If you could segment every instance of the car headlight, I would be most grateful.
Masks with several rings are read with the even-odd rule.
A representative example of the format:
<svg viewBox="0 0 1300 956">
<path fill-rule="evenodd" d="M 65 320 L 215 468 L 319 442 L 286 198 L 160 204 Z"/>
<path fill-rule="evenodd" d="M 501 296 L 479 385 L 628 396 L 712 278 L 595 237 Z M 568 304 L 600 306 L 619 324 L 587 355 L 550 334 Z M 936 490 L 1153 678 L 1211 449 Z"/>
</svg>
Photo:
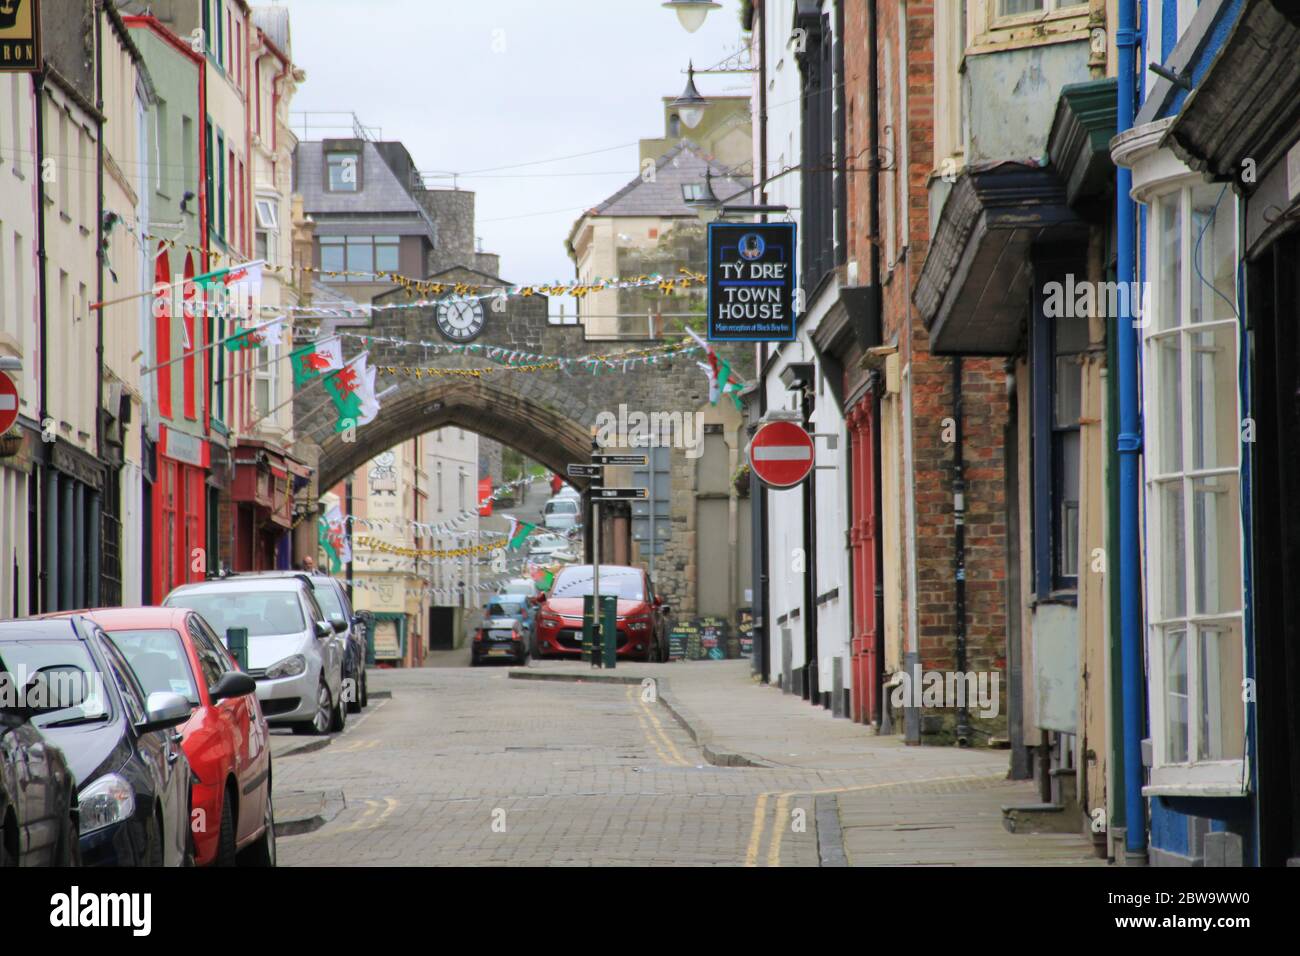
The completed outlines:
<svg viewBox="0 0 1300 956">
<path fill-rule="evenodd" d="M 128 782 L 118 774 L 109 774 L 96 780 L 79 793 L 79 831 L 82 836 L 128 819 L 134 814 L 135 807 L 133 790 Z"/>
<path fill-rule="evenodd" d="M 540 616 L 540 622 L 544 625 L 554 627 L 563 626 L 563 618 L 546 615 Z"/>
<path fill-rule="evenodd" d="M 297 654 L 282 660 L 266 669 L 266 677 L 270 679 L 276 679 L 301 675 L 306 669 L 306 660 L 303 655 Z"/>
</svg>

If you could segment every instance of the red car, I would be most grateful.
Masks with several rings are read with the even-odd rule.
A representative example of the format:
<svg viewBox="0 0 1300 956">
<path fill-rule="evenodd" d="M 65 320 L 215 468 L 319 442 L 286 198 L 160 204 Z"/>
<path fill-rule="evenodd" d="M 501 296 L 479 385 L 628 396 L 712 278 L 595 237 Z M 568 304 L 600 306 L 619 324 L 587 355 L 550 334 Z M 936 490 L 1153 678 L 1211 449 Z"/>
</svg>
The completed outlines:
<svg viewBox="0 0 1300 956">
<path fill-rule="evenodd" d="M 180 693 L 195 707 L 188 722 L 180 726 L 182 747 L 194 774 L 191 790 L 191 822 L 196 866 L 274 866 L 276 858 L 272 799 L 271 762 L 268 728 L 255 695 L 256 683 L 239 668 L 217 634 L 197 612 L 182 608 L 147 607 L 103 609 L 86 612 L 127 659 L 147 694 L 158 691 Z"/>
<path fill-rule="evenodd" d="M 648 574 L 641 568 L 601 563 L 600 568 L 600 592 L 602 597 L 617 595 L 617 634 L 616 652 L 618 657 L 655 661 L 667 660 L 667 633 L 666 620 L 672 609 L 655 592 Z M 581 655 L 583 598 L 592 594 L 593 570 L 591 565 L 570 565 L 560 571 L 538 609 L 536 617 L 536 652 L 539 657 L 567 656 L 573 657 Z"/>
</svg>

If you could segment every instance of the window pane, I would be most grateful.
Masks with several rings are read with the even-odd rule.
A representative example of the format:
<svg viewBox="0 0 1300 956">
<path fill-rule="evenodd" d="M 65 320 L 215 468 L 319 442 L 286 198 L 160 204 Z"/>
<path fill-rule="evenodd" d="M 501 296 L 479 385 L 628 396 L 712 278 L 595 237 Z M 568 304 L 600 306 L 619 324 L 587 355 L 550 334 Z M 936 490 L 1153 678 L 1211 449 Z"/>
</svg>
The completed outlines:
<svg viewBox="0 0 1300 956">
<path fill-rule="evenodd" d="M 1185 763 L 1188 759 L 1188 685 L 1186 639 L 1186 630 L 1180 628 L 1165 630 L 1164 636 L 1165 708 L 1165 761 L 1171 763 Z"/>
<path fill-rule="evenodd" d="M 1155 354 L 1156 366 L 1156 418 L 1158 457 L 1158 472 L 1165 474 L 1183 471 L 1182 387 L 1181 370 L 1181 339 L 1179 333 L 1157 339 L 1150 345 Z"/>
<path fill-rule="evenodd" d="M 1057 439 L 1060 443 L 1060 493 L 1058 521 L 1059 535 L 1057 543 L 1057 567 L 1061 576 L 1072 577 L 1078 575 L 1079 519 L 1079 483 L 1081 435 L 1077 430 L 1058 434 Z"/>
<path fill-rule="evenodd" d="M 1182 261 L 1181 234 L 1182 222 L 1180 200 L 1181 192 L 1161 202 L 1159 208 L 1160 274 L 1158 278 L 1157 327 L 1163 329 L 1175 327 L 1181 323 L 1181 267 Z"/>
<path fill-rule="evenodd" d="M 1081 415 L 1082 371 L 1075 355 L 1061 355 L 1056 358 L 1056 392 L 1054 398 L 1054 426 L 1059 427 L 1077 427 Z"/>
<path fill-rule="evenodd" d="M 1234 621 L 1198 627 L 1198 682 L 1199 700 L 1197 757 L 1203 760 L 1240 759 L 1244 752 L 1244 731 L 1242 698 L 1243 650 L 1240 622 Z"/>
<path fill-rule="evenodd" d="M 1183 616 L 1186 612 L 1185 554 L 1186 550 L 1185 537 L 1183 487 L 1182 479 L 1160 483 L 1157 488 L 1157 496 L 1160 518 L 1161 532 L 1160 547 L 1154 558 L 1162 580 L 1160 616 L 1165 619 Z"/>
<path fill-rule="evenodd" d="M 375 247 L 375 267 L 377 271 L 394 272 L 399 270 L 399 246 L 395 243 L 390 244 L 386 243 L 381 244 L 377 241 Z"/>
<path fill-rule="evenodd" d="M 373 247 L 369 238 L 359 238 L 349 237 L 347 243 L 347 270 L 353 271 L 369 272 L 373 270 Z"/>
<path fill-rule="evenodd" d="M 358 158 L 356 153 L 333 153 L 328 155 L 327 160 L 329 187 L 329 191 L 355 192 L 357 188 L 357 166 Z"/>
<path fill-rule="evenodd" d="M 345 268 L 345 264 L 343 240 L 338 237 L 322 237 L 320 241 L 321 259 L 321 269 L 329 271 L 341 271 Z"/>
<path fill-rule="evenodd" d="M 1233 318 L 1235 314 L 1235 275 L 1236 259 L 1234 195 L 1223 186 L 1204 184 L 1192 192 L 1191 240 L 1193 248 L 1191 286 L 1191 319 L 1193 323 Z"/>
<path fill-rule="evenodd" d="M 1192 466 L 1196 469 L 1238 466 L 1239 434 L 1237 380 L 1237 332 L 1235 326 L 1221 326 L 1209 331 L 1193 333 L 1187 338 L 1192 352 L 1191 362 Z"/>
<path fill-rule="evenodd" d="M 1012 16 L 1038 12 L 1043 10 L 1045 0 L 999 0 L 999 16 Z"/>
<path fill-rule="evenodd" d="M 1194 479 L 1192 483 L 1193 535 L 1192 545 L 1195 580 L 1195 603 L 1197 613 L 1214 614 L 1236 611 L 1242 607 L 1239 530 L 1240 520 L 1237 474 Z"/>
</svg>

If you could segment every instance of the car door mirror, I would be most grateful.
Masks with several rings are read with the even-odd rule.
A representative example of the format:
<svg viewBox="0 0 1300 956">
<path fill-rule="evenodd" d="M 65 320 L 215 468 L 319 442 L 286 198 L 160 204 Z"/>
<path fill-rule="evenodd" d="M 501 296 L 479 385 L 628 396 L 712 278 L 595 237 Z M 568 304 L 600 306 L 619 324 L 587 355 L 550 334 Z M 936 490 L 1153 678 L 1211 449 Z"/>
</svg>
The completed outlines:
<svg viewBox="0 0 1300 956">
<path fill-rule="evenodd" d="M 237 671 L 227 671 L 213 687 L 209 688 L 209 696 L 214 703 L 223 699 L 242 697 L 256 692 L 256 682 L 250 675 Z"/>
<path fill-rule="evenodd" d="M 137 729 L 141 734 L 171 729 L 185 723 L 191 715 L 191 706 L 188 700 L 182 695 L 166 692 L 156 692 L 149 694 L 146 705 L 146 716 L 144 721 L 137 725 Z"/>
<path fill-rule="evenodd" d="M 334 633 L 334 629 L 328 622 L 322 621 L 317 621 L 314 626 L 315 634 L 318 639 L 325 639 L 329 637 Z"/>
<path fill-rule="evenodd" d="M 661 603 L 659 607 L 660 613 L 666 616 L 670 616 L 672 613 L 672 606 L 669 604 L 663 604 Z"/>
<path fill-rule="evenodd" d="M 341 615 L 333 615 L 330 620 L 334 632 L 339 633 L 345 632 L 348 628 L 348 624 L 345 618 Z"/>
</svg>

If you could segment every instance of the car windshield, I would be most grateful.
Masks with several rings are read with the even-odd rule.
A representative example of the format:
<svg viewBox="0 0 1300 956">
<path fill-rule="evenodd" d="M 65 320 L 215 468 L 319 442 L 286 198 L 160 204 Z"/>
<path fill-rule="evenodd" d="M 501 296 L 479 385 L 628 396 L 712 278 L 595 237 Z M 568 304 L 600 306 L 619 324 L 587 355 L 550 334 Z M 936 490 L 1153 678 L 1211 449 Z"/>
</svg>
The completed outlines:
<svg viewBox="0 0 1300 956">
<path fill-rule="evenodd" d="M 193 678 L 187 653 L 177 632 L 171 629 L 149 629 L 145 630 L 120 630 L 107 633 L 108 640 L 115 645 L 131 667 L 147 695 L 157 692 L 175 693 L 185 697 L 191 705 L 198 706 L 200 702 Z"/>
<path fill-rule="evenodd" d="M 532 540 L 530 546 L 532 550 L 554 549 L 564 546 L 566 539 L 558 535 L 550 534 L 536 535 Z"/>
<path fill-rule="evenodd" d="M 291 634 L 303 631 L 306 627 L 297 594 L 293 591 L 256 592 L 231 589 L 216 591 L 179 593 L 169 596 L 164 606 L 189 608 L 201 614 L 223 639 L 227 631 L 234 628 L 246 628 L 250 637 Z"/>
<path fill-rule="evenodd" d="M 105 720 L 111 713 L 103 676 L 84 643 L 73 640 L 16 640 L 0 641 L 0 693 L 6 705 L 12 703 L 31 708 L 39 714 L 32 721 L 38 728 L 58 723 Z"/>
<path fill-rule="evenodd" d="M 321 583 L 314 586 L 314 595 L 323 613 L 329 618 L 336 616 L 347 618 L 337 592 L 331 584 Z"/>
<path fill-rule="evenodd" d="M 495 628 L 488 631 L 488 637 L 496 639 L 503 639 L 510 640 L 514 638 L 515 632 L 509 629 L 499 629 Z"/>
<path fill-rule="evenodd" d="M 620 599 L 641 601 L 645 599 L 642 574 L 634 569 L 606 567 L 602 565 L 600 579 L 600 592 L 602 596 L 616 595 Z M 550 598 L 587 596 L 593 593 L 592 587 L 593 579 L 591 566 L 566 569 L 558 576 L 550 593 Z"/>
<path fill-rule="evenodd" d="M 546 503 L 545 510 L 545 514 L 575 515 L 579 512 L 578 504 L 574 499 L 554 499 Z"/>
</svg>

